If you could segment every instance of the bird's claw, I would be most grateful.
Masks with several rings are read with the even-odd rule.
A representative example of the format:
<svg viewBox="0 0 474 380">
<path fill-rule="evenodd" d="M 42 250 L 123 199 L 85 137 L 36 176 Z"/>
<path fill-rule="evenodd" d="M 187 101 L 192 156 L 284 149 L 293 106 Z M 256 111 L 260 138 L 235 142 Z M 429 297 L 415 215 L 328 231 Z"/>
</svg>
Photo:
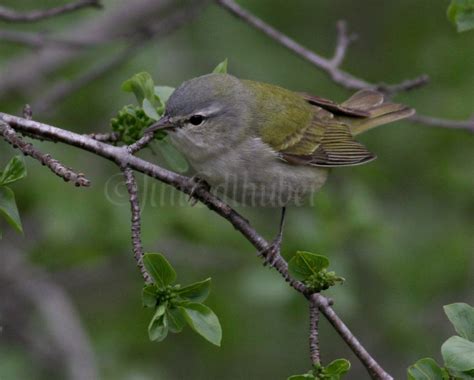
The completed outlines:
<svg viewBox="0 0 474 380">
<path fill-rule="evenodd" d="M 283 235 L 283 230 L 286 212 L 286 207 L 282 208 L 280 223 L 279 227 L 279 231 L 276 237 L 269 246 L 265 249 L 258 252 L 258 256 L 264 259 L 264 266 L 270 265 L 270 266 L 274 267 L 279 259 L 281 259 L 281 247 Z"/>
<path fill-rule="evenodd" d="M 192 208 L 193 207 L 197 204 L 198 200 L 194 197 L 194 195 L 198 188 L 203 188 L 208 191 L 209 191 L 211 187 L 210 186 L 205 180 L 196 176 L 192 177 L 192 179 L 194 183 L 187 200 L 190 204 Z"/>
<path fill-rule="evenodd" d="M 264 259 L 264 266 L 268 265 L 272 267 L 274 266 L 281 255 L 281 249 L 282 237 L 278 236 L 266 249 L 259 251 L 258 256 Z"/>
</svg>

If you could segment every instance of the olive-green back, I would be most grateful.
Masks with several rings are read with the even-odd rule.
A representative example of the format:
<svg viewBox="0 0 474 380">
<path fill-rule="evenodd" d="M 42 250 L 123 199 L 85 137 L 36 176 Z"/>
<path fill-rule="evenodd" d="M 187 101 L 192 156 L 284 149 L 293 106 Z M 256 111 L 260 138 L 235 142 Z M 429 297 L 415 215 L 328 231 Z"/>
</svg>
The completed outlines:
<svg viewBox="0 0 474 380">
<path fill-rule="evenodd" d="M 354 165 L 366 162 L 375 158 L 364 146 L 354 140 L 349 125 L 334 115 L 339 113 L 345 115 L 346 118 L 366 118 L 370 115 L 367 112 L 349 108 L 324 99 L 290 91 L 280 87 L 268 84 L 243 80 L 244 85 L 248 88 L 253 99 L 252 104 L 252 127 L 257 135 L 266 143 L 279 153 L 282 159 L 293 164 L 321 166 L 339 166 Z"/>
</svg>

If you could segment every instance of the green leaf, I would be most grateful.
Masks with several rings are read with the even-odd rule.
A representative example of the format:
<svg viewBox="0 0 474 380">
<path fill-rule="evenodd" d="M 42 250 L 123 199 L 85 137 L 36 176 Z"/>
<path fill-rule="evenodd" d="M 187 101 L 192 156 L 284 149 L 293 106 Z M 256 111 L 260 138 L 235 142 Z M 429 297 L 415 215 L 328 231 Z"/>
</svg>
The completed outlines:
<svg viewBox="0 0 474 380">
<path fill-rule="evenodd" d="M 146 269 L 158 287 L 163 288 L 171 284 L 175 281 L 177 276 L 175 270 L 162 254 L 154 253 L 146 253 L 143 258 L 143 262 Z"/>
<path fill-rule="evenodd" d="M 158 291 L 157 290 L 156 286 L 153 284 L 148 284 L 143 287 L 142 294 L 142 302 L 144 307 L 155 308 L 157 304 Z"/>
<path fill-rule="evenodd" d="M 414 364 L 408 368 L 408 380 L 443 380 L 444 378 L 442 370 L 436 362 L 436 361 L 430 358 L 424 358 L 419 360 Z"/>
<path fill-rule="evenodd" d="M 463 372 L 456 371 L 452 370 L 450 370 L 448 375 L 444 378 L 447 380 L 453 380 L 451 379 L 458 380 L 473 380 L 474 378 L 474 370 Z M 450 373 L 451 377 L 449 377 L 449 375 Z"/>
<path fill-rule="evenodd" d="M 23 230 L 20 218 L 15 199 L 14 192 L 8 187 L 4 186 L 0 186 L 0 215 L 3 215 L 7 222 L 15 229 L 22 234 Z"/>
<path fill-rule="evenodd" d="M 349 361 L 345 359 L 337 359 L 333 361 L 324 369 L 326 370 L 326 374 L 334 376 L 338 378 L 339 378 L 350 370 L 351 366 L 351 365 Z"/>
<path fill-rule="evenodd" d="M 21 156 L 14 156 L 8 163 L 5 168 L 3 172 L 0 172 L 0 186 L 12 183 L 17 181 L 25 177 L 27 173 L 26 167 Z"/>
<path fill-rule="evenodd" d="M 441 350 L 444 361 L 447 368 L 457 371 L 464 372 L 469 371 L 474 369 L 474 343 L 466 339 L 462 338 L 458 336 L 452 336 L 442 345 Z"/>
<path fill-rule="evenodd" d="M 217 65 L 213 71 L 213 73 L 215 73 L 226 74 L 227 72 L 228 63 L 228 59 L 226 57 L 226 59 Z"/>
<path fill-rule="evenodd" d="M 451 22 L 457 26 L 457 31 L 462 32 L 470 30 L 474 28 L 474 0 L 452 0 L 452 1 L 448 8 L 447 13 L 448 18 Z"/>
<path fill-rule="evenodd" d="M 152 341 L 157 341 L 159 342 L 165 339 L 168 333 L 168 323 L 165 312 L 166 312 L 167 306 L 166 304 L 160 304 L 157 308 L 155 313 L 148 327 L 149 339 Z"/>
<path fill-rule="evenodd" d="M 167 102 L 169 98 L 174 91 L 175 89 L 171 87 L 167 86 L 155 86 L 155 94 L 160 100 L 163 106 Z"/>
<path fill-rule="evenodd" d="M 136 74 L 131 78 L 123 83 L 121 87 L 123 91 L 129 92 L 133 92 L 137 100 L 139 105 L 143 104 L 144 99 L 148 99 L 150 103 L 157 108 L 161 105 L 158 99 L 155 95 L 154 83 L 152 78 L 150 74 L 146 72 L 142 72 Z"/>
<path fill-rule="evenodd" d="M 187 321 L 191 328 L 211 343 L 217 346 L 220 346 L 222 337 L 222 331 L 220 323 L 217 317 L 209 307 L 199 303 L 189 303 L 180 307 Z"/>
<path fill-rule="evenodd" d="M 312 275 L 317 273 L 323 269 L 327 268 L 329 265 L 329 259 L 325 256 L 303 251 L 297 251 L 295 255 L 291 258 L 288 264 L 289 268 L 290 274 L 297 279 L 303 281 Z"/>
<path fill-rule="evenodd" d="M 207 298 L 210 292 L 211 278 L 198 282 L 189 285 L 179 289 L 177 292 L 180 298 L 184 299 L 190 302 L 198 302 L 196 303 L 204 302 Z"/>
<path fill-rule="evenodd" d="M 160 119 L 160 115 L 158 114 L 157 110 L 153 104 L 147 99 L 144 99 L 142 104 L 142 108 L 145 114 L 150 118 L 154 120 L 158 120 Z"/>
<path fill-rule="evenodd" d="M 171 169 L 177 172 L 182 173 L 188 171 L 189 167 L 188 163 L 182 154 L 177 150 L 166 140 L 158 140 L 157 143 L 159 149 L 164 158 L 169 165 Z"/>
<path fill-rule="evenodd" d="M 287 380 L 315 380 L 316 378 L 311 374 L 303 374 L 301 375 L 294 375 L 287 378 Z"/>
<path fill-rule="evenodd" d="M 178 333 L 181 332 L 186 322 L 185 316 L 180 308 L 171 308 L 167 309 L 166 314 L 168 322 L 168 327 L 170 331 L 174 333 Z"/>
<path fill-rule="evenodd" d="M 454 304 L 445 305 L 444 310 L 447 316 L 453 325 L 456 331 L 460 336 L 473 342 L 474 342 L 474 308 L 469 305 L 465 303 L 452 303 Z"/>
</svg>

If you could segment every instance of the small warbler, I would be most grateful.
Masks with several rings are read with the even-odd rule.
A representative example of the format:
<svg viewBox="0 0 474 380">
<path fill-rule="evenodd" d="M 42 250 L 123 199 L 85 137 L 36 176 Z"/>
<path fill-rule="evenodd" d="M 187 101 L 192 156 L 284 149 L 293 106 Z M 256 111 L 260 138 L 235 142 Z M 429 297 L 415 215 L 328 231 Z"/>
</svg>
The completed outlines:
<svg viewBox="0 0 474 380">
<path fill-rule="evenodd" d="M 300 204 L 309 196 L 318 191 L 325 182 L 330 168 L 363 164 L 377 158 L 353 137 L 376 126 L 405 118 L 414 114 L 414 110 L 404 105 L 386 102 L 382 93 L 372 90 L 361 90 L 341 104 L 316 96 L 291 91 L 274 85 L 236 78 L 230 75 L 214 73 L 195 78 L 185 82 L 172 93 L 166 105 L 163 117 L 146 131 L 166 130 L 173 144 L 187 159 L 196 172 L 196 176 L 207 183 L 218 193 L 250 206 L 281 207 L 282 211 L 278 235 L 267 249 L 259 254 L 265 258 L 265 264 L 274 264 L 279 257 L 286 206 Z"/>
<path fill-rule="evenodd" d="M 208 74 L 185 82 L 173 92 L 167 103 L 164 116 L 146 131 L 166 130 L 173 144 L 187 159 L 196 172 L 197 177 L 205 181 L 218 193 L 223 194 L 241 203 L 253 206 L 280 207 L 302 203 L 305 198 L 319 190 L 326 180 L 329 168 L 363 164 L 371 161 L 377 157 L 355 140 L 355 136 L 372 128 L 411 116 L 415 112 L 412 108 L 398 104 L 385 102 L 382 94 L 374 90 L 361 90 L 341 104 L 319 97 L 291 91 L 274 85 L 247 80 L 243 80 L 227 74 Z"/>
</svg>

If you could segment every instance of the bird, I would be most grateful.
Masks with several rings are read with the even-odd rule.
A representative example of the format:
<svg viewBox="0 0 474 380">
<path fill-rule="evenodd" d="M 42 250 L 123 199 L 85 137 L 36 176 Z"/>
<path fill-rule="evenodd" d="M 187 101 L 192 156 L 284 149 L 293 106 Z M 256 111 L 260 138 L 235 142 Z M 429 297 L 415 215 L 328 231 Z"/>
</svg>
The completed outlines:
<svg viewBox="0 0 474 380">
<path fill-rule="evenodd" d="M 373 161 L 377 157 L 355 139 L 356 136 L 375 127 L 409 117 L 416 112 L 411 107 L 386 101 L 382 93 L 373 89 L 361 89 L 344 102 L 339 103 L 317 96 L 290 90 L 276 85 L 238 78 L 226 73 L 213 73 L 194 78 L 184 82 L 169 97 L 162 118 L 147 129 L 146 134 L 165 129 L 171 142 L 185 157 L 196 173 L 195 177 L 209 185 L 213 191 L 245 205 L 256 207 L 282 207 L 279 236 L 275 240 L 275 246 L 280 243 L 286 206 L 301 205 L 324 185 L 331 168 L 360 165 Z"/>
</svg>

